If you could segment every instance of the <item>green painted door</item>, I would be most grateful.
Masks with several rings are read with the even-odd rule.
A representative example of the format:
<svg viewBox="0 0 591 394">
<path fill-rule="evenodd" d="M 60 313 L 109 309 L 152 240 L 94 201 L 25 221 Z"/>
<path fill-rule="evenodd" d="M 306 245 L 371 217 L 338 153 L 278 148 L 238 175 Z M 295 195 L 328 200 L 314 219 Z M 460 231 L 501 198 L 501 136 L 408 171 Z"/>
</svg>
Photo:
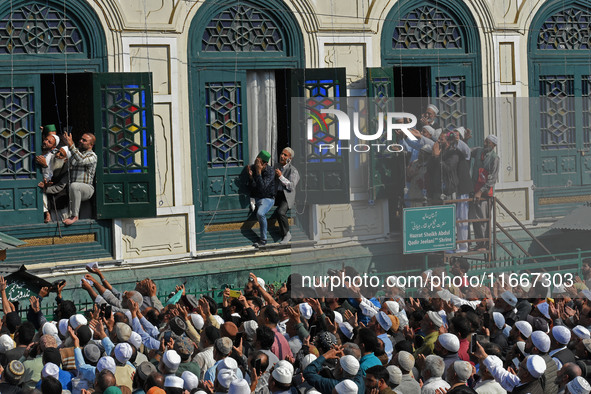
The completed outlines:
<svg viewBox="0 0 591 394">
<path fill-rule="evenodd" d="M 41 190 L 36 186 L 42 179 L 41 172 L 34 163 L 35 156 L 41 154 L 41 134 L 38 129 L 42 122 L 37 115 L 41 113 L 41 104 L 40 80 L 39 75 L 0 75 L 0 224 L 20 224 L 41 223 L 43 206 Z"/>
<path fill-rule="evenodd" d="M 452 130 L 460 126 L 474 130 L 475 108 L 472 97 L 474 97 L 473 86 L 474 86 L 470 64 L 453 64 L 445 66 L 435 66 L 431 67 L 431 96 L 435 101 L 439 109 L 439 114 L 438 118 L 439 124 L 444 130 Z"/>
<path fill-rule="evenodd" d="M 199 72 L 200 116 L 197 122 L 197 141 L 198 160 L 203 170 L 200 185 L 204 211 L 211 211 L 241 209 L 246 207 L 248 203 L 248 196 L 244 188 L 247 180 L 244 166 L 251 164 L 248 152 L 248 137 L 246 97 L 247 93 L 246 71 L 242 70 L 230 71 L 217 70 Z"/>
<path fill-rule="evenodd" d="M 156 217 L 156 199 L 153 104 L 152 99 L 152 79 L 150 73 L 98 73 L 93 75 L 96 147 L 95 151 L 98 157 L 96 177 L 96 207 L 98 219 Z"/>
<path fill-rule="evenodd" d="M 591 76 L 588 67 L 572 66 L 565 69 L 564 65 L 538 64 L 537 69 L 537 84 L 535 92 L 537 97 L 533 111 L 533 126 L 531 136 L 533 146 L 540 147 L 532 152 L 536 169 L 536 184 L 540 186 L 578 186 L 591 184 L 591 155 L 589 151 L 591 144 Z"/>
</svg>

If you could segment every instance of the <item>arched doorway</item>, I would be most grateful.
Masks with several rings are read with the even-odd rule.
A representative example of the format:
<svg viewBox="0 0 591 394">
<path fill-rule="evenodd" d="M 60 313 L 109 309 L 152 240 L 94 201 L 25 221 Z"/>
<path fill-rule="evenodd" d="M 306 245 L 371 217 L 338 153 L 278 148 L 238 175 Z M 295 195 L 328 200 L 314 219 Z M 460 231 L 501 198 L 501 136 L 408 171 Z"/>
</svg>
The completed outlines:
<svg viewBox="0 0 591 394">
<path fill-rule="evenodd" d="M 257 151 L 264 149 L 270 151 L 274 160 L 277 150 L 289 145 L 289 136 L 286 130 L 289 99 L 287 92 L 288 70 L 304 66 L 304 54 L 302 34 L 292 13 L 282 2 L 264 0 L 236 2 L 226 1 L 205 1 L 192 21 L 189 36 L 189 97 L 190 105 L 193 194 L 196 213 L 198 239 L 207 224 L 243 222 L 248 214 L 248 198 L 243 188 L 243 168 L 253 161 Z"/>
</svg>

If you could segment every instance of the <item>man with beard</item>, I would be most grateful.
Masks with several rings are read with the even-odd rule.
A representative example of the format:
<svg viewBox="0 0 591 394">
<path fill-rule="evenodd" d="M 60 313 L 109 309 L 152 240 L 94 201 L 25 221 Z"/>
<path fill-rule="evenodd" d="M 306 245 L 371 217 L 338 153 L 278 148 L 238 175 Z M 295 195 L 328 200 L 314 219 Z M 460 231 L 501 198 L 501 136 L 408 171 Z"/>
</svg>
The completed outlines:
<svg viewBox="0 0 591 394">
<path fill-rule="evenodd" d="M 42 190 L 43 194 L 44 223 L 51 221 L 51 215 L 49 209 L 49 195 L 55 199 L 57 195 L 64 191 L 68 183 L 68 167 L 66 163 L 69 156 L 69 151 L 67 147 L 57 148 L 60 140 L 58 136 L 54 134 L 50 134 L 44 137 L 42 144 L 43 146 L 43 155 L 37 156 L 35 160 L 38 165 L 42 167 L 43 180 L 37 186 Z"/>
<path fill-rule="evenodd" d="M 487 197 L 492 197 L 493 193 L 493 188 L 498 178 L 499 166 L 500 160 L 494 149 L 497 145 L 498 141 L 497 136 L 490 135 L 485 139 L 483 147 L 472 148 L 471 157 L 474 161 L 472 169 L 472 175 L 474 186 L 474 201 L 471 203 L 469 215 L 469 219 L 488 219 L 489 202 Z M 489 238 L 490 231 L 489 222 L 473 222 L 474 238 L 481 239 Z M 481 241 L 476 243 L 476 248 L 482 251 L 486 250 L 487 242 Z"/>
<path fill-rule="evenodd" d="M 277 178 L 277 191 L 275 197 L 275 203 L 277 207 L 275 214 L 277 218 L 282 237 L 280 244 L 286 244 L 290 242 L 292 236 L 289 230 L 289 219 L 287 216 L 287 211 L 295 206 L 295 199 L 296 187 L 300 177 L 298 171 L 291 163 L 295 154 L 292 148 L 287 147 L 280 153 L 279 162 L 275 167 L 275 175 Z"/>
</svg>

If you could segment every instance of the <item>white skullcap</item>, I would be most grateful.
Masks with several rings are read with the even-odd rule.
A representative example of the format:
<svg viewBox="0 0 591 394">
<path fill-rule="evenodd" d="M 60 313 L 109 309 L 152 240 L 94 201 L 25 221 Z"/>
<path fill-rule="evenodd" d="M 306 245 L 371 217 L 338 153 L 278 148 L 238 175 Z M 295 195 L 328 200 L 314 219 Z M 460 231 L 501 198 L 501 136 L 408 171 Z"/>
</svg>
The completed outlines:
<svg viewBox="0 0 591 394">
<path fill-rule="evenodd" d="M 218 368 L 223 369 L 229 369 L 235 372 L 238 368 L 238 366 L 237 361 L 230 357 L 226 357 L 219 363 Z"/>
<path fill-rule="evenodd" d="M 337 311 L 333 311 L 335 316 L 334 321 L 335 324 L 339 324 L 343 323 L 344 320 L 342 315 L 341 313 Z"/>
<path fill-rule="evenodd" d="M 499 368 L 503 368 L 503 362 L 498 356 L 492 355 L 490 355 L 487 357 L 492 365 L 497 367 Z"/>
<path fill-rule="evenodd" d="M 449 351 L 453 353 L 457 353 L 458 352 L 460 347 L 460 343 L 458 338 L 456 335 L 449 333 L 445 333 L 440 335 L 439 336 L 437 340 L 438 340 L 442 347 Z"/>
<path fill-rule="evenodd" d="M 441 129 L 443 128 L 439 128 L 438 130 L 437 128 L 431 138 L 436 141 L 437 140 L 438 140 L 443 130 Z"/>
<path fill-rule="evenodd" d="M 55 324 L 51 322 L 47 322 L 43 325 L 42 329 L 42 333 L 48 335 L 56 335 L 58 334 L 58 330 Z"/>
<path fill-rule="evenodd" d="M 587 380 L 580 376 L 577 376 L 577 377 L 570 381 L 566 386 L 567 387 L 570 394 L 589 394 L 591 391 L 591 386 Z"/>
<path fill-rule="evenodd" d="M 515 295 L 511 292 L 510 291 L 506 291 L 501 294 L 501 298 L 508 304 L 513 307 L 515 307 L 518 301 L 518 300 Z"/>
<path fill-rule="evenodd" d="M 536 379 L 540 378 L 544 373 L 546 369 L 546 364 L 544 360 L 541 356 L 537 355 L 530 355 L 527 359 L 527 369 L 530 374 Z"/>
<path fill-rule="evenodd" d="M 367 316 L 370 318 L 376 315 L 377 315 L 377 311 L 374 306 L 371 302 L 366 300 L 362 300 L 360 304 L 361 311 L 363 315 Z"/>
<path fill-rule="evenodd" d="M 181 376 L 184 382 L 183 388 L 186 390 L 190 391 L 198 387 L 199 381 L 198 377 L 193 373 L 189 371 L 184 371 Z"/>
<path fill-rule="evenodd" d="M 66 337 L 68 333 L 68 326 L 69 320 L 67 319 L 61 319 L 58 324 L 59 333 L 63 336 Z"/>
<path fill-rule="evenodd" d="M 289 362 L 285 360 L 281 360 L 276 363 L 275 364 L 275 368 L 282 367 L 287 368 L 293 376 L 294 372 L 294 365 Z"/>
<path fill-rule="evenodd" d="M 390 312 L 395 315 L 399 312 L 400 308 L 400 305 L 397 303 L 399 302 L 391 301 L 387 301 L 384 303 Z"/>
<path fill-rule="evenodd" d="M 213 318 L 217 321 L 220 326 L 224 324 L 224 319 L 220 316 L 216 314 L 217 315 L 213 315 Z"/>
<path fill-rule="evenodd" d="M 410 353 L 405 351 L 400 351 L 398 354 L 398 362 L 400 367 L 406 371 L 411 371 L 414 366 L 415 362 L 414 356 Z"/>
<path fill-rule="evenodd" d="M 59 145 L 60 141 L 60 139 L 58 135 L 56 134 L 51 134 L 47 136 L 51 136 L 54 137 L 56 146 Z"/>
<path fill-rule="evenodd" d="M 427 131 L 431 136 L 435 133 L 435 129 L 433 127 L 426 125 L 428 126 L 423 126 L 423 131 Z"/>
<path fill-rule="evenodd" d="M 238 379 L 234 371 L 227 369 L 220 369 L 218 372 L 217 377 L 218 383 L 223 387 L 227 389 L 229 388 L 230 384 L 234 381 Z"/>
<path fill-rule="evenodd" d="M 246 321 L 243 323 L 244 331 L 248 338 L 253 339 L 256 334 L 256 330 L 258 329 L 258 323 L 254 320 L 248 320 L 250 321 Z"/>
<path fill-rule="evenodd" d="M 6 352 L 15 348 L 16 345 L 12 338 L 8 335 L 7 334 L 3 334 L 0 338 L 0 352 Z"/>
<path fill-rule="evenodd" d="M 133 353 L 133 351 L 130 344 L 126 343 L 120 343 L 115 346 L 114 352 L 116 360 L 120 362 L 121 363 L 126 363 L 131 357 Z"/>
<path fill-rule="evenodd" d="M 493 319 L 495 324 L 498 329 L 502 330 L 505 325 L 505 319 L 503 315 L 501 313 L 497 312 L 493 312 Z"/>
<path fill-rule="evenodd" d="M 164 387 L 167 388 L 178 388 L 183 389 L 184 387 L 184 382 L 182 378 L 173 375 L 169 375 L 165 377 Z"/>
<path fill-rule="evenodd" d="M 357 394 L 359 389 L 357 385 L 351 380 L 349 379 L 345 379 L 337 384 L 335 387 L 335 391 L 339 394 Z"/>
<path fill-rule="evenodd" d="M 353 328 L 348 322 L 344 322 L 339 324 L 339 328 L 343 335 L 349 339 L 352 339 L 353 335 L 354 335 Z"/>
<path fill-rule="evenodd" d="M 318 357 L 313 354 L 306 354 L 308 355 L 304 356 L 300 363 L 301 369 L 303 371 L 307 368 L 309 364 L 317 359 L 317 358 Z"/>
<path fill-rule="evenodd" d="M 354 376 L 358 373 L 360 365 L 359 362 L 354 356 L 350 355 L 346 355 L 340 358 L 340 365 L 343 369 L 343 370 L 349 374 Z"/>
<path fill-rule="evenodd" d="M 181 358 L 175 350 L 167 350 L 163 355 L 162 360 L 165 366 L 170 370 L 174 372 L 177 370 L 181 362 Z"/>
<path fill-rule="evenodd" d="M 69 320 L 69 322 L 73 329 L 76 330 L 79 326 L 83 325 L 87 325 L 88 323 L 87 319 L 82 315 L 80 314 L 75 314 L 77 315 L 72 315 Z"/>
<path fill-rule="evenodd" d="M 514 326 L 518 329 L 525 338 L 529 338 L 532 333 L 532 328 L 531 324 L 525 321 L 520 320 L 516 322 Z"/>
<path fill-rule="evenodd" d="M 490 135 L 485 138 L 493 143 L 493 144 L 498 145 L 498 140 L 497 136 L 493 135 Z"/>
<path fill-rule="evenodd" d="M 428 311 L 427 314 L 428 316 L 435 326 L 439 328 L 439 327 L 443 326 L 443 320 L 440 315 L 436 312 L 432 311 Z"/>
<path fill-rule="evenodd" d="M 389 383 L 392 385 L 399 385 L 401 382 L 402 376 L 402 372 L 399 367 L 398 367 L 394 365 L 391 365 L 386 368 L 389 374 Z"/>
<path fill-rule="evenodd" d="M 292 380 L 292 375 L 291 371 L 287 368 L 283 366 L 280 367 L 273 370 L 272 375 L 275 380 L 280 383 L 287 384 L 291 384 Z"/>
<path fill-rule="evenodd" d="M 132 331 L 128 340 L 128 344 L 129 343 L 135 347 L 137 349 L 139 349 L 142 343 L 142 339 L 140 335 L 137 333 L 133 331 Z"/>
<path fill-rule="evenodd" d="M 204 320 L 202 316 L 199 314 L 193 313 L 190 315 L 191 321 L 192 323 L 197 330 L 201 330 L 203 328 L 204 324 Z"/>
<path fill-rule="evenodd" d="M 439 110 L 434 104 L 430 104 L 426 107 L 429 109 L 430 109 L 437 115 L 439 114 Z"/>
<path fill-rule="evenodd" d="M 570 342 L 571 336 L 571 332 L 568 328 L 564 326 L 558 325 L 559 326 L 554 326 L 552 329 L 552 334 L 554 338 L 557 342 L 561 344 L 566 345 Z"/>
<path fill-rule="evenodd" d="M 472 366 L 469 362 L 465 361 L 456 361 L 453 363 L 453 367 L 459 380 L 465 382 L 469 379 L 472 374 Z"/>
<path fill-rule="evenodd" d="M 309 320 L 311 317 L 313 313 L 313 311 L 311 307 L 308 303 L 300 303 L 299 305 L 299 309 L 302 317 L 307 320 Z"/>
<path fill-rule="evenodd" d="M 545 332 L 541 331 L 535 331 L 531 334 L 531 338 L 534 346 L 538 349 L 543 353 L 547 353 L 549 351 L 551 342 L 549 337 Z"/>
<path fill-rule="evenodd" d="M 575 333 L 579 339 L 587 339 L 591 338 L 591 333 L 586 327 L 579 325 L 578 325 L 572 329 L 573 333 Z"/>
<path fill-rule="evenodd" d="M 459 127 L 454 130 L 455 131 L 457 131 L 460 135 L 463 139 L 464 138 L 465 132 L 466 131 L 464 127 Z"/>
<path fill-rule="evenodd" d="M 109 356 L 102 356 L 97 363 L 97 364 L 96 368 L 99 373 L 104 370 L 107 370 L 115 374 L 116 370 L 116 366 L 115 362 L 113 358 Z"/>
<path fill-rule="evenodd" d="M 543 302 L 537 305 L 537 307 L 538 311 L 545 317 L 550 320 L 551 320 L 551 318 L 549 314 L 549 305 L 547 302 Z"/>
<path fill-rule="evenodd" d="M 264 279 L 263 279 L 259 277 L 257 277 L 257 281 L 260 286 L 264 289 L 266 289 L 265 287 L 265 283 Z"/>
<path fill-rule="evenodd" d="M 384 331 L 389 331 L 392 326 L 392 322 L 388 315 L 385 312 L 381 311 L 376 315 L 376 320 Z"/>
<path fill-rule="evenodd" d="M 41 372 L 41 376 L 44 378 L 49 376 L 54 377 L 54 378 L 59 380 L 59 367 L 55 364 L 50 362 L 46 364 L 45 364 Z"/>
<path fill-rule="evenodd" d="M 251 392 L 250 387 L 248 383 L 245 379 L 239 379 L 241 380 L 236 380 L 231 383 L 228 392 L 228 394 L 250 394 Z"/>
</svg>

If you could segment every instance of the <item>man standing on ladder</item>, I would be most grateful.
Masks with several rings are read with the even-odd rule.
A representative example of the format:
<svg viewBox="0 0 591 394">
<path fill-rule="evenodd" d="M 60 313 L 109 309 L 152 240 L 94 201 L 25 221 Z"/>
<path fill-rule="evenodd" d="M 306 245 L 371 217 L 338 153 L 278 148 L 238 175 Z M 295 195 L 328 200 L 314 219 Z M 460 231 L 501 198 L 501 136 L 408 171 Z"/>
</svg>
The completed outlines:
<svg viewBox="0 0 591 394">
<path fill-rule="evenodd" d="M 71 153 L 70 168 L 70 180 L 71 180 L 69 193 L 70 205 L 70 216 L 62 222 L 68 226 L 78 221 L 81 202 L 85 201 L 90 199 L 94 193 L 93 181 L 96 169 L 97 161 L 97 157 L 93 150 L 96 139 L 94 135 L 89 133 L 85 133 L 81 136 L 78 149 L 75 147 L 71 133 L 64 132 L 64 141 L 69 148 Z"/>
<path fill-rule="evenodd" d="M 484 146 L 473 148 L 471 152 L 471 157 L 474 161 L 472 169 L 472 177 L 474 185 L 474 201 L 470 204 L 469 219 L 488 219 L 488 221 L 477 222 L 473 222 L 474 238 L 479 239 L 490 238 L 490 219 L 488 216 L 489 206 L 490 202 L 488 198 L 493 196 L 493 189 L 498 177 L 500 158 L 494 150 L 498 142 L 497 136 L 493 135 L 489 135 L 484 142 Z M 479 251 L 486 251 L 488 246 L 486 241 L 478 241 L 476 245 L 475 249 Z"/>
</svg>

